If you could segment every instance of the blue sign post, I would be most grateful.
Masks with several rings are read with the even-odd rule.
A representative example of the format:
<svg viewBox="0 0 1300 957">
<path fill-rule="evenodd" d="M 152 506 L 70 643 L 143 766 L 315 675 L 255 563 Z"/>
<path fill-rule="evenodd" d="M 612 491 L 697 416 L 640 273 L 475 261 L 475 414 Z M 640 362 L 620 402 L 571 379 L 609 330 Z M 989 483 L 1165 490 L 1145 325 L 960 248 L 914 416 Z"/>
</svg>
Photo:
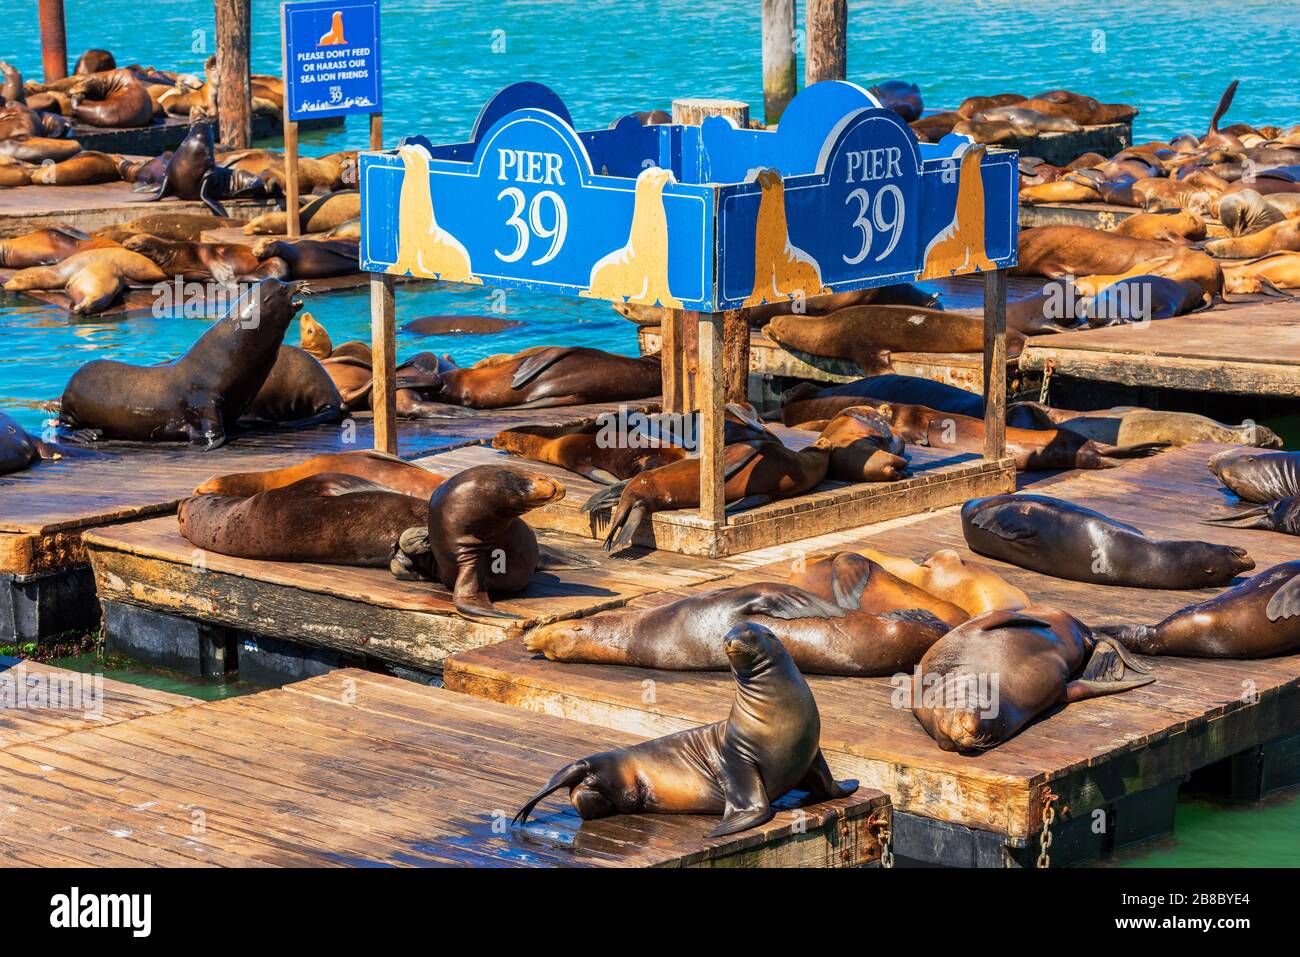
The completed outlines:
<svg viewBox="0 0 1300 957">
<path fill-rule="evenodd" d="M 722 316 L 749 306 L 918 280 L 984 272 L 987 303 L 986 387 L 990 391 L 987 458 L 1003 459 L 1003 377 L 996 365 L 1005 365 L 1005 269 L 1017 263 L 1017 154 L 951 135 L 937 144 L 919 143 L 908 125 L 855 84 L 829 80 L 807 88 L 789 103 L 776 130 L 739 129 L 727 118 L 711 117 L 701 125 L 644 125 L 629 115 L 606 129 L 578 132 L 560 98 L 538 83 L 518 83 L 499 92 L 482 110 L 468 142 L 437 145 L 420 136 L 406 138 L 397 149 L 361 155 L 362 268 L 376 274 L 517 287 L 669 309 L 670 315 L 698 322 L 705 458 L 701 498 L 706 519 L 723 523 L 721 465 L 721 418 Z M 726 352 L 747 356 L 748 329 L 741 323 L 745 347 Z M 666 370 L 682 356 L 664 355 Z"/>
</svg>

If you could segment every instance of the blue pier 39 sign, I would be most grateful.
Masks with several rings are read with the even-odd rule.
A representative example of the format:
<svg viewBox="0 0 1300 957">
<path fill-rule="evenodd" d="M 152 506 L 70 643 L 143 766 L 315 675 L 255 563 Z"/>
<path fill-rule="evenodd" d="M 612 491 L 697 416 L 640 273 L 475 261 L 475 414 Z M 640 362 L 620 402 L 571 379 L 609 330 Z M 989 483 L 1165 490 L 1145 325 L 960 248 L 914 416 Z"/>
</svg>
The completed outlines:
<svg viewBox="0 0 1300 957">
<path fill-rule="evenodd" d="M 293 121 L 382 111 L 380 51 L 379 0 L 310 0 L 282 4 L 283 65 L 289 119 Z"/>
<path fill-rule="evenodd" d="M 467 143 L 435 145 L 422 137 L 407 138 L 397 149 L 361 154 L 362 269 L 441 280 L 523 287 L 585 297 L 712 312 L 807 296 L 1002 268 L 1016 264 L 1016 152 L 979 147 L 960 135 L 923 145 L 900 118 L 855 84 L 825 81 L 806 89 L 790 102 L 776 131 L 739 129 L 723 118 L 709 118 L 702 126 L 644 125 L 627 116 L 606 129 L 578 132 L 559 97 L 536 83 L 509 86 L 486 104 Z"/>
</svg>

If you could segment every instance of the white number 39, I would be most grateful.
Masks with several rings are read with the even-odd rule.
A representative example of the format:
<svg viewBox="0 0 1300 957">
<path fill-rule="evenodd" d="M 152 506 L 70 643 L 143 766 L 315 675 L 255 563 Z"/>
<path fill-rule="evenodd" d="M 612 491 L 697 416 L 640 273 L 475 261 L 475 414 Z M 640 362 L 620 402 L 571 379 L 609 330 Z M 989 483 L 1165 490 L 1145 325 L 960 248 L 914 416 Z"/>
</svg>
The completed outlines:
<svg viewBox="0 0 1300 957">
<path fill-rule="evenodd" d="M 852 226 L 861 231 L 861 246 L 858 252 L 852 256 L 846 255 L 842 257 L 847 264 L 855 265 L 863 261 L 870 252 L 874 235 L 873 230 L 882 232 L 890 231 L 889 240 L 884 250 L 874 258 L 876 262 L 882 261 L 892 253 L 900 240 L 905 220 L 905 210 L 903 194 L 895 184 L 887 184 L 878 191 L 873 202 L 865 187 L 855 189 L 846 196 L 846 205 L 856 200 L 860 206 Z M 886 219 L 884 199 L 888 195 L 892 200 L 890 218 Z M 868 209 L 872 214 L 868 219 Z"/>
<path fill-rule="evenodd" d="M 556 257 L 564 244 L 567 233 L 567 211 L 562 199 L 555 192 L 548 190 L 541 191 L 528 203 L 522 191 L 515 187 L 507 187 L 497 196 L 498 200 L 509 197 L 515 206 L 505 224 L 516 229 L 517 239 L 515 248 L 507 253 L 494 249 L 496 256 L 504 262 L 516 262 L 526 254 L 531 235 L 535 234 L 541 239 L 548 239 L 552 242 L 546 253 L 531 263 L 536 266 L 544 265 Z M 542 212 L 545 205 L 553 206 L 553 213 L 549 227 L 543 221 Z M 521 218 L 526 205 L 528 209 L 528 223 Z"/>
</svg>

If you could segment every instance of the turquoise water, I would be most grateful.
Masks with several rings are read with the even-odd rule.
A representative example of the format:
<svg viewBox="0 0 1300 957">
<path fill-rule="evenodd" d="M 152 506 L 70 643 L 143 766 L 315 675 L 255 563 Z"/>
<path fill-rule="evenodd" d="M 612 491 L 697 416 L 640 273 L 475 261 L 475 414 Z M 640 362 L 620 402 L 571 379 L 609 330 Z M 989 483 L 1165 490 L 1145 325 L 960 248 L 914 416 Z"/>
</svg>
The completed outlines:
<svg viewBox="0 0 1300 957">
<path fill-rule="evenodd" d="M 1035 2 L 979 0 L 966 3 L 851 2 L 849 52 L 850 79 L 865 84 L 902 76 L 919 83 L 929 106 L 953 106 L 968 94 L 1070 87 L 1109 101 L 1129 101 L 1142 107 L 1137 134 L 1162 137 L 1204 128 L 1220 93 L 1232 78 L 1243 80 L 1230 120 L 1300 123 L 1300 92 L 1291 51 L 1300 22 L 1300 5 L 1250 0 L 1130 4 L 1106 0 Z M 628 111 L 668 105 L 674 96 L 705 95 L 744 98 L 761 115 L 760 33 L 756 2 L 704 4 L 683 0 L 561 3 L 550 0 L 384 0 L 385 128 L 388 142 L 416 132 L 436 140 L 463 140 L 483 102 L 500 87 L 518 79 L 536 79 L 557 89 L 582 128 L 602 126 Z M 0 405 L 34 428 L 45 418 L 38 404 L 58 397 L 71 371 L 92 356 L 153 363 L 183 352 L 206 327 L 200 320 L 82 320 L 0 295 Z M 450 339 L 401 337 L 399 349 L 448 351 L 461 363 L 540 342 L 594 345 L 621 353 L 635 350 L 634 328 L 602 304 L 516 292 L 454 291 L 425 286 L 404 288 L 398 295 L 399 320 L 432 314 L 488 312 L 495 305 L 527 325 L 493 337 Z M 214 43 L 211 0 L 144 3 L 122 0 L 78 0 L 67 5 L 70 56 L 92 45 L 111 48 L 119 60 L 199 72 Z M 357 292 L 326 296 L 309 307 L 338 340 L 368 336 L 368 296 Z M 33 8 L 23 6 L 0 40 L 0 54 L 31 77 L 39 77 L 39 41 Z M 278 3 L 254 0 L 253 68 L 279 71 Z M 367 136 L 364 118 L 351 118 L 345 129 L 303 135 L 304 150 L 319 152 L 363 144 Z"/>
</svg>

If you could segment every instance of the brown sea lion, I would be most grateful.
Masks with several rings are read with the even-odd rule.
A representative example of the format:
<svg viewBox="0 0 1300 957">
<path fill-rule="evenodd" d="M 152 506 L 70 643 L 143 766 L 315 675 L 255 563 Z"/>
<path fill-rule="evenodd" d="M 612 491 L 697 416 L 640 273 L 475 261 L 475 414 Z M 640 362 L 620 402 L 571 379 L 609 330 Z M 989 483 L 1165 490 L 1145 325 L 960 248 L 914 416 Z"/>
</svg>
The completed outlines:
<svg viewBox="0 0 1300 957">
<path fill-rule="evenodd" d="M 322 234 L 322 238 L 329 240 L 347 240 L 359 242 L 362 237 L 362 230 L 360 216 L 343 222 L 339 224 Z"/>
<path fill-rule="evenodd" d="M 356 218 L 360 215 L 360 191 L 355 189 L 347 189 L 312 198 L 299 212 L 299 225 L 301 233 L 321 233 L 326 232 L 346 221 Z M 243 228 L 244 233 L 250 235 L 273 235 L 286 233 L 289 221 L 287 212 L 277 212 L 263 214 L 249 221 Z"/>
<path fill-rule="evenodd" d="M 1130 650 L 1141 654 L 1212 658 L 1252 659 L 1300 652 L 1300 560 L 1276 565 L 1214 597 L 1181 609 L 1155 625 L 1123 625 L 1098 628 L 1098 632 L 1121 643 Z"/>
<path fill-rule="evenodd" d="M 310 476 L 283 487 L 274 488 L 245 497 L 222 494 L 197 495 L 181 501 L 177 511 L 181 535 L 198 548 L 229 556 L 247 559 L 385 568 L 401 532 L 422 521 L 428 507 L 425 499 L 397 492 L 356 476 L 328 472 Z"/>
<path fill-rule="evenodd" d="M 55 264 L 85 249 L 105 247 L 115 245 L 111 241 L 93 237 L 70 226 L 59 225 L 52 227 L 39 229 L 15 238 L 0 240 L 0 267 L 18 269 Z"/>
<path fill-rule="evenodd" d="M 185 441 L 206 451 L 221 446 L 272 370 L 285 330 L 302 303 L 292 298 L 292 287 L 274 279 L 263 280 L 252 288 L 180 358 L 160 366 L 137 366 L 110 360 L 93 360 L 77 370 L 62 393 L 60 423 L 74 430 L 93 430 L 103 438 L 148 441 Z"/>
<path fill-rule="evenodd" d="M 865 404 L 893 403 L 925 406 L 931 409 L 977 417 L 983 417 L 983 396 L 957 387 L 922 377 L 888 374 L 868 377 L 839 385 L 821 388 L 809 383 L 802 383 L 782 394 L 781 418 L 784 425 L 792 425 L 800 422 L 832 418 L 845 408 Z"/>
<path fill-rule="evenodd" d="M 955 111 L 947 111 L 924 116 L 908 124 L 914 133 L 924 141 L 937 142 L 944 136 L 952 132 L 956 124 L 963 121 L 963 117 Z"/>
<path fill-rule="evenodd" d="M 84 150 L 68 159 L 58 162 L 42 165 L 40 169 L 31 174 L 32 184 L 66 186 L 89 185 L 119 181 L 121 177 L 118 166 L 119 157 L 96 151 Z"/>
<path fill-rule="evenodd" d="M 961 512 L 963 535 L 973 551 L 1054 577 L 1099 584 L 1146 588 L 1187 589 L 1225 585 L 1242 572 L 1255 567 L 1244 549 L 1198 541 L 1152 539 L 1135 527 L 1118 522 L 1088 508 L 1047 496 L 1015 494 L 973 499 L 964 505 Z"/>
<path fill-rule="evenodd" d="M 0 77 L 3 77 L 3 83 L 0 87 L 0 106 L 10 103 L 24 103 L 25 97 L 23 79 L 19 70 L 6 61 L 0 60 Z"/>
<path fill-rule="evenodd" d="M 148 258 L 115 245 L 90 248 L 74 254 L 53 265 L 26 268 L 15 273 L 4 285 L 5 291 L 46 290 L 63 290 L 69 298 L 71 311 L 80 314 L 92 314 L 102 311 L 115 301 L 130 284 L 149 285 L 167 280 L 166 275 Z"/>
<path fill-rule="evenodd" d="M 1220 219 L 1230 236 L 1241 236 L 1258 231 L 1283 221 L 1286 217 L 1286 213 L 1254 190 L 1244 190 L 1222 196 L 1218 204 L 1218 214 Z"/>
<path fill-rule="evenodd" d="M 113 54 L 109 51 L 103 49 L 93 48 L 85 51 L 77 60 L 73 75 L 78 76 L 116 70 L 117 66 Z"/>
<path fill-rule="evenodd" d="M 55 449 L 39 439 L 33 438 L 15 419 L 0 409 L 0 475 L 13 473 L 27 468 L 42 458 L 55 459 L 62 457 Z"/>
<path fill-rule="evenodd" d="M 1050 203 L 1095 202 L 1103 201 L 1103 197 L 1097 186 L 1087 180 L 1072 176 L 1067 176 L 1053 181 L 1021 186 L 1018 192 L 1018 202 L 1022 205 L 1032 205 Z"/>
<path fill-rule="evenodd" d="M 1249 449 L 1228 449 L 1216 453 L 1209 459 L 1208 466 L 1221 483 L 1243 501 L 1261 504 L 1300 495 L 1300 452 L 1260 451 Z"/>
<path fill-rule="evenodd" d="M 629 443 L 609 442 L 610 430 L 599 420 L 591 423 L 559 426 L 525 426 L 497 433 L 492 442 L 493 447 L 523 458 L 563 468 L 602 484 L 610 484 L 631 478 L 643 471 L 683 459 L 689 454 L 684 448 L 668 445 L 655 448 L 631 447 Z"/>
<path fill-rule="evenodd" d="M 72 103 L 72 116 L 79 122 L 90 126 L 116 128 L 134 128 L 148 126 L 153 118 L 153 103 L 145 88 L 129 70 L 114 70 L 83 75 L 68 90 Z"/>
<path fill-rule="evenodd" d="M 262 239 L 252 245 L 253 255 L 261 261 L 274 257 L 284 261 L 288 265 L 291 277 L 295 280 L 305 280 L 326 278 L 357 273 L 359 269 L 358 243 L 344 240 L 301 240 L 293 241 L 269 239 Z"/>
<path fill-rule="evenodd" d="M 559 770 L 516 814 L 513 822 L 523 826 L 536 805 L 550 793 L 568 786 L 570 802 L 584 820 L 620 813 L 668 813 L 723 814 L 723 821 L 706 836 L 714 838 L 759 826 L 775 816 L 770 804 L 795 787 L 815 801 L 847 796 L 857 789 L 856 782 L 836 782 L 820 750 L 820 720 L 811 690 L 781 643 L 768 629 L 746 622 L 728 631 L 722 641 L 736 681 L 736 697 L 727 720 L 580 759 Z"/>
<path fill-rule="evenodd" d="M 947 549 L 935 551 L 920 562 L 859 546 L 855 552 L 886 569 L 890 574 L 958 607 L 971 616 L 998 609 L 1021 609 L 1032 603 L 1024 591 L 1008 582 L 986 566 L 964 560 L 956 550 Z"/>
<path fill-rule="evenodd" d="M 897 287 L 876 287 L 865 289 L 777 301 L 749 307 L 746 312 L 750 326 L 760 326 L 776 316 L 793 314 L 802 315 L 825 315 L 840 309 L 876 301 L 887 290 L 893 290 Z M 638 325 L 661 326 L 667 321 L 668 309 L 657 305 L 650 306 L 629 302 L 611 302 L 615 311 Z M 935 297 L 926 293 L 924 304 L 929 305 Z"/>
<path fill-rule="evenodd" d="M 1092 632 L 1088 627 L 1060 609 L 1033 605 L 1021 610 L 996 610 L 979 616 L 950 631 L 925 653 L 911 681 L 911 708 L 919 723 L 944 751 L 983 751 L 1009 739 L 1035 718 L 1056 705 L 1127 691 L 1153 682 L 1155 678 L 1115 640 Z"/>
<path fill-rule="evenodd" d="M 840 412 L 819 430 L 821 437 L 831 444 L 830 462 L 827 475 L 833 479 L 850 482 L 874 482 L 898 480 L 906 475 L 908 463 L 904 442 L 893 434 L 889 421 L 871 406 L 853 406 Z"/>
<path fill-rule="evenodd" d="M 1035 110 L 1018 103 L 985 109 L 973 115 L 970 119 L 971 124 L 995 123 L 1008 122 L 1023 135 L 1030 136 L 1046 132 L 1077 132 L 1082 126 L 1068 117 L 1054 115 Z"/>
<path fill-rule="evenodd" d="M 135 218 L 119 226 L 97 231 L 95 235 L 123 241 L 130 235 L 148 234 L 160 239 L 181 242 L 199 242 L 204 231 L 225 228 L 238 223 L 238 220 L 202 213 L 183 213 L 167 212 L 150 214 Z"/>
<path fill-rule="evenodd" d="M 317 358 L 321 360 L 330 358 L 333 350 L 332 342 L 327 330 L 309 312 L 303 311 L 299 317 L 300 339 L 300 348 Z"/>
<path fill-rule="evenodd" d="M 833 602 L 789 584 L 763 582 L 702 592 L 649 608 L 625 608 L 577 619 L 560 620 L 531 629 L 525 637 L 525 648 L 559 662 L 612 664 L 670 670 L 724 670 L 728 662 L 714 640 L 717 634 L 749 620 L 773 631 L 784 643 L 797 667 L 805 673 L 853 676 L 884 676 L 914 666 L 926 649 L 947 631 L 948 625 L 927 612 L 906 610 L 881 613 L 842 609 Z"/>
<path fill-rule="evenodd" d="M 281 345 L 274 366 L 256 395 L 244 411 L 242 418 L 255 421 L 296 426 L 340 421 L 344 414 L 344 402 L 332 379 L 317 359 L 300 349 L 287 345 Z"/>
<path fill-rule="evenodd" d="M 398 577 L 436 579 L 452 591 L 454 608 L 468 617 L 518 618 L 494 608 L 489 594 L 518 592 L 527 586 L 538 566 L 539 548 L 534 531 L 518 517 L 528 511 L 560 500 L 565 492 L 563 485 L 539 474 L 512 468 L 485 465 L 468 468 L 440 484 L 428 501 L 427 522 L 408 529 L 401 536 L 389 566 Z"/>
<path fill-rule="evenodd" d="M 1206 236 L 1205 220 L 1200 215 L 1187 210 L 1179 209 L 1170 211 L 1137 213 L 1120 221 L 1112 232 L 1117 235 L 1182 244 L 1203 240 Z"/>
<path fill-rule="evenodd" d="M 1180 446 L 1203 442 L 1242 444 L 1265 448 L 1281 448 L 1282 440 L 1268 428 L 1248 422 L 1240 425 L 1227 425 L 1197 414 L 1134 408 L 1119 408 L 1078 414 L 1071 413 L 1057 419 L 1060 426 L 1100 443 L 1123 446 L 1136 446 L 1157 443 Z"/>
<path fill-rule="evenodd" d="M 952 628 L 970 617 L 963 609 L 891 574 L 884 567 L 856 552 L 840 551 L 808 559 L 802 570 L 791 574 L 789 581 L 791 585 L 834 603 L 846 610 L 879 613 L 917 609 L 929 612 Z"/>
<path fill-rule="evenodd" d="M 1223 268 L 1223 293 L 1251 294 L 1286 289 L 1300 289 L 1300 252 L 1285 251 L 1270 254 L 1261 258 L 1238 264 L 1226 264 Z"/>
<path fill-rule="evenodd" d="M 968 119 L 983 111 L 1023 102 L 1029 98 L 1019 94 L 1009 93 L 1003 93 L 990 96 L 974 96 L 966 98 L 959 106 L 956 112 L 961 118 Z"/>
<path fill-rule="evenodd" d="M 1282 251 L 1300 251 L 1300 219 L 1286 219 L 1252 233 L 1236 237 L 1207 241 L 1203 247 L 1209 254 L 1218 258 L 1241 259 L 1251 259 Z"/>
<path fill-rule="evenodd" d="M 1185 288 L 1182 284 L 1194 283 L 1201 288 L 1201 300 L 1206 302 L 1225 291 L 1226 272 L 1214 258 L 1199 250 L 1182 246 L 1174 246 L 1171 254 L 1141 263 L 1126 271 L 1116 274 L 1096 274 L 1080 276 L 1075 282 L 1079 290 L 1087 296 L 1096 296 L 1111 286 L 1128 281 L 1142 281 L 1154 286 L 1150 281 L 1154 278 L 1167 279 Z M 1177 294 L 1175 288 L 1171 286 L 1159 297 L 1160 301 L 1176 304 L 1185 303 L 1186 307 L 1181 308 L 1176 305 L 1168 314 L 1176 315 L 1189 310 L 1196 297 Z"/>
<path fill-rule="evenodd" d="M 726 446 L 723 455 L 725 501 L 738 507 L 755 505 L 804 494 L 823 480 L 829 467 L 830 443 L 821 438 L 797 453 L 776 441 L 749 441 Z M 689 458 L 643 472 L 632 478 L 621 490 L 604 544 L 607 550 L 632 543 L 637 530 L 646 517 L 656 511 L 699 507 L 700 460 Z M 599 493 L 583 507 L 591 510 L 605 504 Z"/>
<path fill-rule="evenodd" d="M 119 157 L 118 168 L 122 181 L 136 184 L 134 190 L 143 191 L 151 187 L 160 186 L 165 176 L 167 166 L 174 152 L 168 150 L 151 159 L 134 160 L 127 157 Z"/>
<path fill-rule="evenodd" d="M 22 136 L 0 140 L 0 157 L 7 157 L 17 161 L 38 164 L 66 161 L 82 151 L 79 141 L 37 136 Z"/>
<path fill-rule="evenodd" d="M 1056 90 L 1039 94 L 1017 105 L 1023 108 L 1073 120 L 1081 126 L 1092 126 L 1126 122 L 1133 119 L 1139 112 L 1138 108 L 1125 104 L 1101 104 L 1094 98 L 1064 90 Z"/>
<path fill-rule="evenodd" d="M 423 390 L 440 381 L 440 375 L 455 367 L 447 356 L 439 357 L 424 351 L 397 364 L 395 390 L 397 416 L 405 418 L 453 418 L 472 414 L 462 407 L 424 399 Z M 322 365 L 339 390 L 348 411 L 365 411 L 371 409 L 373 374 L 369 350 L 362 342 L 345 343 L 333 351 L 328 359 L 320 360 Z"/>
<path fill-rule="evenodd" d="M 1106 231 L 1076 226 L 1042 226 L 1019 230 L 1018 265 L 1011 269 L 1012 275 L 1041 276 L 1057 279 L 1094 274 L 1121 273 L 1138 265 L 1170 255 L 1176 249 L 1173 243 L 1119 235 Z"/>
<path fill-rule="evenodd" d="M 634 358 L 585 347 L 533 347 L 512 355 L 490 357 L 470 367 L 451 370 L 426 394 L 440 402 L 480 409 L 515 407 L 539 408 L 646 398 L 657 395 L 662 390 L 659 354 Z"/>
<path fill-rule="evenodd" d="M 443 316 L 424 316 L 406 322 L 401 327 L 403 331 L 420 335 L 476 335 L 493 334 L 524 325 L 519 321 L 486 316 L 468 316 L 447 315 Z"/>
<path fill-rule="evenodd" d="M 1233 80 L 1221 96 L 1214 113 L 1211 118 L 1207 132 L 1201 139 L 1200 144 L 1202 148 L 1242 149 L 1243 145 L 1240 138 L 1232 134 L 1221 132 L 1218 128 L 1219 121 L 1226 113 L 1230 107 L 1239 83 L 1239 80 Z"/>
<path fill-rule="evenodd" d="M 12 164 L 0 163 L 0 188 L 7 189 L 30 185 L 31 174 L 38 168 L 29 164 Z"/>
<path fill-rule="evenodd" d="M 952 128 L 952 133 L 969 137 L 977 143 L 990 145 L 1009 141 L 1025 136 L 1035 135 L 1036 131 L 1026 132 L 1025 128 L 1004 120 L 979 121 L 974 119 L 957 121 Z"/>
<path fill-rule="evenodd" d="M 126 248 L 145 256 L 155 263 L 168 275 L 196 281 L 215 280 L 222 283 L 253 281 L 268 277 L 288 279 L 288 267 L 283 261 L 273 257 L 263 261 L 258 259 L 246 245 L 234 243 L 213 243 L 170 241 L 145 234 L 138 234 L 126 239 L 122 244 Z"/>
<path fill-rule="evenodd" d="M 217 475 L 200 484 L 194 491 L 194 495 L 217 494 L 246 497 L 271 489 L 285 487 L 308 477 L 328 472 L 354 476 L 407 495 L 416 496 L 426 501 L 435 489 L 444 481 L 444 477 L 420 466 L 375 450 L 356 450 L 340 453 L 327 453 L 309 458 L 297 464 L 276 469 Z"/>
</svg>

